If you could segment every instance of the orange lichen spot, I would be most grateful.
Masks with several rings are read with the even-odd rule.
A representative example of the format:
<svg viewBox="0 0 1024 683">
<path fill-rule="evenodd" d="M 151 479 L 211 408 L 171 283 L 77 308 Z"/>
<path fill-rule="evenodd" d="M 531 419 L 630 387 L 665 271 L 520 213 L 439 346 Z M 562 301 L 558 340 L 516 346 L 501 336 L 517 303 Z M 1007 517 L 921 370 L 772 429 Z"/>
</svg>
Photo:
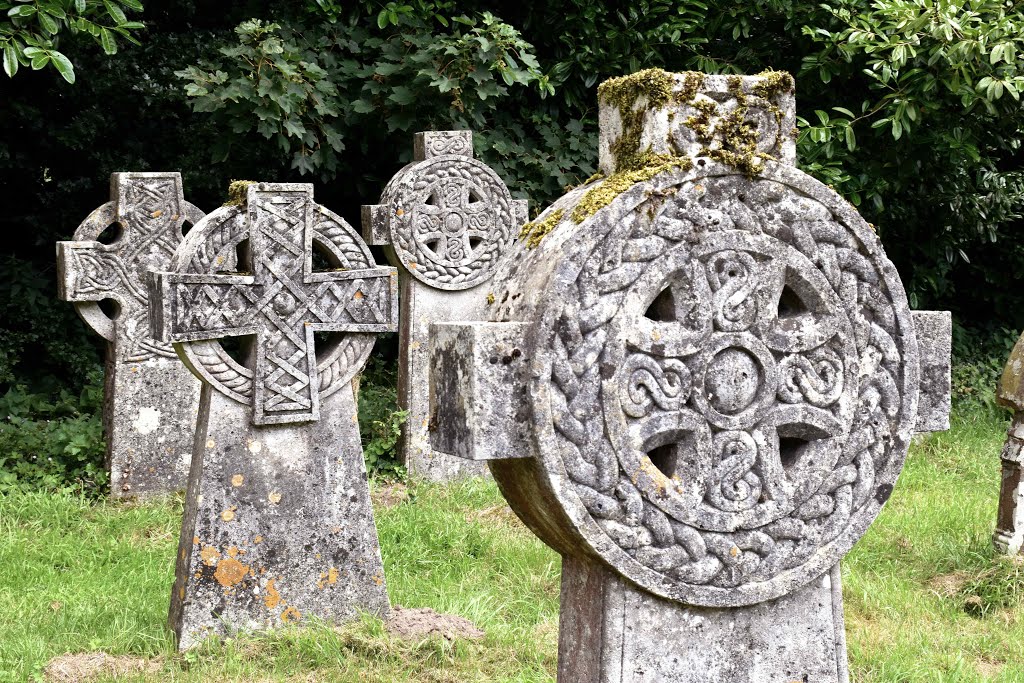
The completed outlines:
<svg viewBox="0 0 1024 683">
<path fill-rule="evenodd" d="M 186 587 L 182 586 L 179 589 L 179 600 L 184 600 L 185 598 L 185 588 Z"/>
<path fill-rule="evenodd" d="M 271 579 L 267 582 L 265 590 L 266 592 L 263 599 L 265 606 L 269 609 L 275 609 L 281 602 L 281 596 L 279 592 L 276 588 L 276 579 Z"/>
<path fill-rule="evenodd" d="M 339 573 L 337 568 L 331 567 L 327 574 L 327 579 L 328 583 L 332 585 L 336 584 L 338 579 Z"/>
<path fill-rule="evenodd" d="M 343 527 L 339 526 L 333 526 L 330 530 L 332 534 L 336 534 L 341 533 Z"/>
<path fill-rule="evenodd" d="M 278 492 L 271 492 L 268 497 L 269 501 L 273 504 L 278 504 L 282 498 L 282 494 Z"/>
<path fill-rule="evenodd" d="M 238 548 L 234 546 L 228 547 L 227 553 L 228 557 L 234 558 L 238 556 L 240 552 Z"/>
<path fill-rule="evenodd" d="M 239 487 L 243 485 L 244 481 L 244 476 L 241 474 L 236 474 L 231 478 L 231 483 L 233 487 Z"/>
<path fill-rule="evenodd" d="M 257 544 L 263 542 L 263 538 L 261 535 L 257 535 L 254 540 L 254 543 Z"/>
<path fill-rule="evenodd" d="M 417 268 L 417 264 L 414 262 L 410 262 L 408 265 L 409 268 L 413 270 L 414 270 Z"/>
<path fill-rule="evenodd" d="M 289 607 L 283 611 L 281 615 L 282 621 L 287 622 L 285 623 L 295 622 L 301 619 L 301 614 L 295 607 Z"/>
<path fill-rule="evenodd" d="M 194 545 L 198 545 L 200 544 L 200 540 L 198 536 L 194 536 L 193 539 L 193 543 Z"/>
<path fill-rule="evenodd" d="M 137 367 L 132 367 L 131 370 L 132 373 L 137 373 L 139 370 L 139 368 Z"/>
<path fill-rule="evenodd" d="M 237 560 L 228 558 L 220 561 L 214 575 L 217 581 L 225 588 L 229 588 L 237 584 L 243 580 L 249 571 L 248 567 Z"/>
<path fill-rule="evenodd" d="M 731 557 L 736 557 L 740 554 L 740 550 L 737 546 L 733 546 L 730 550 L 729 553 Z"/>
<path fill-rule="evenodd" d="M 354 298 L 357 300 L 363 299 L 364 295 L 361 290 L 357 290 L 354 294 Z"/>
<path fill-rule="evenodd" d="M 206 566 L 213 566 L 221 556 L 218 550 L 216 550 L 213 546 L 205 545 L 200 554 L 201 559 Z"/>
<path fill-rule="evenodd" d="M 237 508 L 237 506 L 232 506 L 222 512 L 221 517 L 224 522 L 229 522 L 233 521 L 236 517 L 235 511 Z"/>
<path fill-rule="evenodd" d="M 379 574 L 375 574 L 371 577 L 375 584 L 379 586 L 383 584 L 384 583 L 383 576 L 382 578 Z"/>
<path fill-rule="evenodd" d="M 399 217 L 403 216 L 405 213 L 404 209 L 400 208 L 399 207 L 396 211 L 396 216 Z"/>
<path fill-rule="evenodd" d="M 162 215 L 163 211 L 158 209 L 159 210 L 154 211 L 151 213 L 151 217 L 156 218 L 160 217 Z"/>
</svg>

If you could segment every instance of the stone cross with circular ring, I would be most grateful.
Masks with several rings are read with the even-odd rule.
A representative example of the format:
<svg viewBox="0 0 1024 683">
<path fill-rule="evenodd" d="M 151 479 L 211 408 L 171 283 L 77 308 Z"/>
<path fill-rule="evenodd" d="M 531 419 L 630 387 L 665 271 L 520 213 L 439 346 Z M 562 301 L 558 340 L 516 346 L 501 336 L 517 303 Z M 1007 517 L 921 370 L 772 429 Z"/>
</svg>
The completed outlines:
<svg viewBox="0 0 1024 683">
<path fill-rule="evenodd" d="M 452 320 L 484 319 L 491 300 L 492 279 L 503 255 L 508 251 L 527 218 L 527 201 L 514 199 L 500 177 L 488 166 L 473 158 L 472 131 L 428 131 L 414 135 L 414 159 L 389 181 L 378 205 L 364 206 L 362 213 L 364 236 L 369 244 L 384 245 L 390 263 L 399 268 L 401 316 L 399 347 L 399 407 L 408 412 L 400 443 L 400 456 L 411 476 L 437 481 L 486 472 L 482 464 L 452 457 L 429 447 L 428 351 L 430 323 Z"/>
<path fill-rule="evenodd" d="M 113 497 L 165 495 L 181 490 L 186 483 L 191 449 L 191 429 L 198 406 L 199 382 L 177 361 L 172 347 L 153 338 L 149 331 L 147 279 L 149 272 L 166 268 L 183 236 L 184 226 L 197 223 L 205 214 L 184 200 L 180 173 L 112 173 L 110 184 L 110 201 L 93 211 L 74 232 L 74 241 L 57 242 L 58 297 L 74 303 L 76 310 L 89 327 L 108 341 L 104 413 L 107 442 L 107 460 Z M 108 315 L 99 304 L 112 301 L 114 310 Z M 109 242 L 102 241 L 113 226 L 115 234 Z"/>
<path fill-rule="evenodd" d="M 192 647 L 210 635 L 279 627 L 313 617 L 331 622 L 347 621 L 362 611 L 385 616 L 389 607 L 359 434 L 353 380 L 368 358 L 377 332 L 394 330 L 397 324 L 397 282 L 395 269 L 377 267 L 366 245 L 348 222 L 314 202 L 312 184 L 252 183 L 236 205 L 222 206 L 197 224 L 178 249 L 168 271 L 151 276 L 152 326 L 157 337 L 172 343 L 183 361 L 204 382 L 169 619 L 181 649 Z M 218 339 L 241 336 L 243 353 L 232 355 Z"/>
</svg>

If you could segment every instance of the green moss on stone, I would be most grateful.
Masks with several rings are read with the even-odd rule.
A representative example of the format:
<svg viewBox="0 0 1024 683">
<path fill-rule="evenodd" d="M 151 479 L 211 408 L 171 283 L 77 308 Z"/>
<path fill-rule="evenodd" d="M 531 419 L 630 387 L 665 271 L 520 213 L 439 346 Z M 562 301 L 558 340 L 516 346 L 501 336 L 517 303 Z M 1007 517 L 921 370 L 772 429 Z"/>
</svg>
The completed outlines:
<svg viewBox="0 0 1024 683">
<path fill-rule="evenodd" d="M 644 156 L 642 167 L 636 169 L 620 171 L 608 177 L 604 182 L 588 191 L 576 205 L 570 217 L 575 223 L 579 224 L 613 201 L 621 194 L 637 183 L 645 182 L 663 172 L 676 168 L 684 171 L 693 168 L 693 161 L 687 157 L 674 157 L 666 155 L 656 155 L 649 152 Z"/>
<path fill-rule="evenodd" d="M 528 248 L 532 249 L 539 246 L 544 237 L 552 231 L 562 219 L 564 215 L 564 210 L 560 208 L 554 211 L 548 216 L 542 220 L 527 223 L 523 225 L 519 236 L 521 240 L 525 240 Z"/>
<path fill-rule="evenodd" d="M 256 182 L 247 180 L 232 180 L 228 189 L 228 199 L 223 206 L 244 206 L 247 200 L 247 188 Z"/>
</svg>

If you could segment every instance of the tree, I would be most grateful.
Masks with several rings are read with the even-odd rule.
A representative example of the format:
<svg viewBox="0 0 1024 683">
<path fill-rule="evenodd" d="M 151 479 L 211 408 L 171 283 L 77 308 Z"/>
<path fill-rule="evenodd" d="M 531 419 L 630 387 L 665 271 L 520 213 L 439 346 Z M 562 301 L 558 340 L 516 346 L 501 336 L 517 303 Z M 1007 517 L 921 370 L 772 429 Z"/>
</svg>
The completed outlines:
<svg viewBox="0 0 1024 683">
<path fill-rule="evenodd" d="M 117 53 L 117 38 L 120 37 L 136 45 L 140 44 L 132 32 L 145 28 L 141 22 L 128 20 L 124 8 L 141 12 L 144 6 L 137 0 L 15 0 L 0 2 L 0 13 L 7 19 L 0 19 L 0 51 L 3 55 L 4 72 L 12 79 L 21 66 L 28 66 L 37 71 L 51 64 L 68 83 L 75 83 L 76 76 L 72 61 L 57 48 L 63 33 L 84 33 L 93 37 L 108 56 Z"/>
</svg>

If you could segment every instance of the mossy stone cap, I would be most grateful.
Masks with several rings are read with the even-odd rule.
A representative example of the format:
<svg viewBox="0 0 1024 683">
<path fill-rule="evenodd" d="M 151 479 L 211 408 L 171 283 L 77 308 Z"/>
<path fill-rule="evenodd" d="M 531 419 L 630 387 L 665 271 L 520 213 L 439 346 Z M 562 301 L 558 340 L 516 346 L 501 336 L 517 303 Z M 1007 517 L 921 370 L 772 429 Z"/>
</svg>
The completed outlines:
<svg viewBox="0 0 1024 683">
<path fill-rule="evenodd" d="M 635 170 L 651 158 L 710 156 L 756 173 L 761 160 L 772 159 L 789 164 L 795 163 L 795 90 L 793 78 L 786 72 L 768 71 L 752 76 L 707 75 L 696 72 L 670 73 L 654 68 L 603 82 L 599 89 L 600 169 L 604 174 Z"/>
<path fill-rule="evenodd" d="M 1007 362 L 998 387 L 997 398 L 1000 403 L 1016 411 L 1024 411 L 1024 335 L 1023 333 L 1016 343 Z"/>
</svg>

